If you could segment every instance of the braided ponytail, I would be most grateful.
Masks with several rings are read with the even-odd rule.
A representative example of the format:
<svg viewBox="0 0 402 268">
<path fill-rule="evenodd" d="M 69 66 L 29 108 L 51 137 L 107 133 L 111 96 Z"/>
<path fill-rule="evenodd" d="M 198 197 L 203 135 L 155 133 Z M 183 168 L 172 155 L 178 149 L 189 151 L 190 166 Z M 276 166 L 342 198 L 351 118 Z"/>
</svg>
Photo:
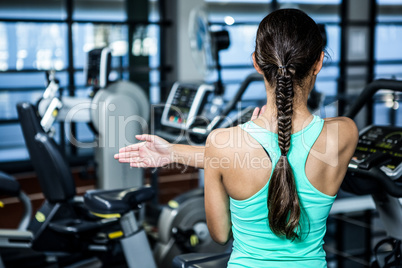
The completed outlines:
<svg viewBox="0 0 402 268">
<path fill-rule="evenodd" d="M 268 205 L 269 213 L 268 217 L 271 230 L 276 234 L 280 236 L 286 236 L 287 239 L 293 240 L 299 237 L 296 231 L 299 227 L 299 223 L 301 212 L 297 191 L 292 169 L 288 161 L 287 156 L 291 142 L 292 119 L 293 111 L 293 99 L 294 95 L 292 75 L 288 71 L 287 66 L 280 66 L 278 70 L 275 94 L 276 98 L 278 129 L 278 142 L 281 153 L 278 163 L 276 165 L 271 178 L 268 191 Z"/>
<path fill-rule="evenodd" d="M 297 191 L 293 172 L 287 157 L 291 144 L 294 91 L 294 87 L 298 87 L 298 90 L 309 90 L 308 87 L 302 87 L 306 77 L 310 75 L 312 68 L 319 58 L 324 48 L 324 43 L 318 26 L 309 16 L 300 10 L 292 9 L 280 9 L 271 13 L 262 20 L 257 31 L 255 52 L 254 56 L 255 62 L 262 71 L 265 79 L 275 91 L 275 101 L 277 110 L 278 132 L 278 139 L 281 155 L 276 165 L 269 183 L 267 204 L 268 208 L 268 219 L 271 230 L 278 236 L 284 236 L 289 240 L 301 239 L 301 227 L 302 209 Z"/>
</svg>

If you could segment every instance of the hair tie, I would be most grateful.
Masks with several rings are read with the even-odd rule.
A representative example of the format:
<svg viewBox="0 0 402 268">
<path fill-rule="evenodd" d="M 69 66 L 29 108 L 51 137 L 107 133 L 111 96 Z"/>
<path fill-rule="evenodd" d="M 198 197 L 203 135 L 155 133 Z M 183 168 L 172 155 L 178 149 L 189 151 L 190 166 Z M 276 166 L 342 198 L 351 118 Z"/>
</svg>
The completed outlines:
<svg viewBox="0 0 402 268">
<path fill-rule="evenodd" d="M 286 64 L 285 66 L 278 66 L 279 69 L 286 69 L 287 68 Z"/>
<path fill-rule="evenodd" d="M 281 156 L 287 157 L 287 153 L 281 153 Z"/>
</svg>

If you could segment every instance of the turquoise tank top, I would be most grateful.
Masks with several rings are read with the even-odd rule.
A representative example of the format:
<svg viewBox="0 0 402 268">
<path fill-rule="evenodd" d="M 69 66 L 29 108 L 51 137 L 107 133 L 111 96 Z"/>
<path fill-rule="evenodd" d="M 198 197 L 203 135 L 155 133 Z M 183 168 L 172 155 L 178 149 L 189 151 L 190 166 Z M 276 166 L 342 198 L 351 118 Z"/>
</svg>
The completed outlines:
<svg viewBox="0 0 402 268">
<path fill-rule="evenodd" d="M 287 157 L 293 171 L 301 205 L 304 209 L 304 213 L 308 218 L 302 217 L 301 224 L 301 234 L 304 239 L 292 241 L 285 238 L 276 236 L 269 227 L 267 215 L 268 215 L 267 201 L 268 187 L 269 182 L 255 194 L 246 200 L 236 200 L 230 197 L 230 206 L 233 235 L 234 239 L 232 253 L 227 267 L 250 267 L 254 268 L 263 267 L 290 267 L 294 268 L 301 267 L 312 267 L 316 268 L 327 267 L 323 245 L 323 240 L 326 230 L 326 221 L 336 196 L 329 196 L 317 190 L 308 180 L 305 171 L 305 164 L 311 148 L 322 131 L 324 120 L 315 115 L 310 124 L 300 131 L 291 135 L 291 146 Z M 267 130 L 250 121 L 240 126 L 240 127 L 251 135 L 267 152 L 273 165 L 271 175 L 281 154 L 278 143 L 278 135 Z"/>
</svg>

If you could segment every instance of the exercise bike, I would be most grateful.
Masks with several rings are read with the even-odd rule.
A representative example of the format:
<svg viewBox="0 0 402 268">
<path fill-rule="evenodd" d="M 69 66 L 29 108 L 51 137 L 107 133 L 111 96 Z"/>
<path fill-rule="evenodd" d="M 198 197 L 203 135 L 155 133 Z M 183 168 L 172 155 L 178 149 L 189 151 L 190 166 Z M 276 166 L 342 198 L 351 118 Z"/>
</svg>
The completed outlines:
<svg viewBox="0 0 402 268">
<path fill-rule="evenodd" d="M 151 199 L 155 191 L 149 186 L 111 190 L 95 190 L 89 191 L 82 197 L 76 196 L 74 181 L 68 165 L 54 140 L 45 132 L 40 124 L 40 119 L 37 115 L 34 105 L 27 103 L 18 103 L 17 108 L 18 114 L 27 147 L 45 199 L 44 203 L 31 220 L 25 230 L 19 230 L 0 232 L 0 253 L 5 267 L 22 267 L 32 265 L 27 261 L 16 263 L 17 259 L 9 259 L 10 251 L 23 251 L 27 249 L 43 254 L 44 257 L 40 266 L 45 267 L 53 265 L 64 267 L 83 267 L 91 263 L 100 267 L 112 267 L 116 265 L 126 265 L 130 267 L 144 267 L 155 268 L 156 266 L 145 232 L 141 227 L 141 220 L 136 214 L 143 203 Z M 24 258 L 23 252 L 20 257 Z"/>
<path fill-rule="evenodd" d="M 374 201 L 381 220 L 383 223 L 388 237 L 377 244 L 373 250 L 374 260 L 371 265 L 372 268 L 379 268 L 402 267 L 402 253 L 401 249 L 402 233 L 402 207 L 399 200 L 402 196 L 402 128 L 383 126 L 370 126 L 360 131 L 359 138 L 359 142 L 355 153 L 348 167 L 347 173 L 341 188 L 345 191 L 359 195 L 372 195 Z M 192 253 L 190 254 L 183 254 L 176 257 L 173 262 L 173 268 L 193 268 L 226 267 L 231 253 L 220 254 L 214 253 L 198 254 Z M 402 81 L 379 79 L 367 85 L 345 116 L 353 118 L 359 113 L 364 106 L 374 95 L 378 91 L 382 89 L 388 89 L 396 91 L 402 91 Z"/>
<path fill-rule="evenodd" d="M 18 225 L 17 229 L 0 229 L 0 245 L 7 245 L 11 247 L 18 245 L 18 247 L 24 247 L 29 248 L 29 242 L 32 238 L 32 233 L 27 230 L 32 214 L 32 205 L 28 196 L 21 190 L 20 185 L 15 178 L 6 173 L 0 171 L 0 194 L 3 196 L 13 197 L 17 198 L 22 205 L 23 209 L 22 216 Z M 5 266 L 0 253 L 0 268 L 4 268 Z M 14 254 L 15 255 L 7 257 L 16 259 L 20 256 Z M 13 243 L 9 243 L 10 238 L 14 239 Z"/>
</svg>

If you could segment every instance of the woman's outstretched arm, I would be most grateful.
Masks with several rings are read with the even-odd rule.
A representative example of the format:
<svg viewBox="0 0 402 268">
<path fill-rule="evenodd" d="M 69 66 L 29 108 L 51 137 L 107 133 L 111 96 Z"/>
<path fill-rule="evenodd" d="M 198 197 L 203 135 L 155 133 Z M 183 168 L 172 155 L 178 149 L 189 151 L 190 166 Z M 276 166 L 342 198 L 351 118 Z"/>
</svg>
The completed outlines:
<svg viewBox="0 0 402 268">
<path fill-rule="evenodd" d="M 198 168 L 204 168 L 204 146 L 198 146 L 178 144 L 173 144 L 157 136 L 153 135 L 144 134 L 135 136 L 141 142 L 121 148 L 118 153 L 113 157 L 122 163 L 128 163 L 133 167 L 160 167 L 168 165 L 172 163 L 177 163 Z M 265 104 L 262 108 L 256 107 L 250 120 L 256 119 L 264 112 L 266 108 Z"/>
<path fill-rule="evenodd" d="M 118 153 L 113 157 L 122 163 L 129 163 L 131 167 L 160 167 L 168 165 L 172 163 L 177 163 L 198 168 L 203 168 L 204 154 L 204 146 L 197 146 L 177 144 L 173 144 L 155 135 L 142 134 L 135 137 L 142 142 L 134 144 L 121 148 Z"/>
</svg>

